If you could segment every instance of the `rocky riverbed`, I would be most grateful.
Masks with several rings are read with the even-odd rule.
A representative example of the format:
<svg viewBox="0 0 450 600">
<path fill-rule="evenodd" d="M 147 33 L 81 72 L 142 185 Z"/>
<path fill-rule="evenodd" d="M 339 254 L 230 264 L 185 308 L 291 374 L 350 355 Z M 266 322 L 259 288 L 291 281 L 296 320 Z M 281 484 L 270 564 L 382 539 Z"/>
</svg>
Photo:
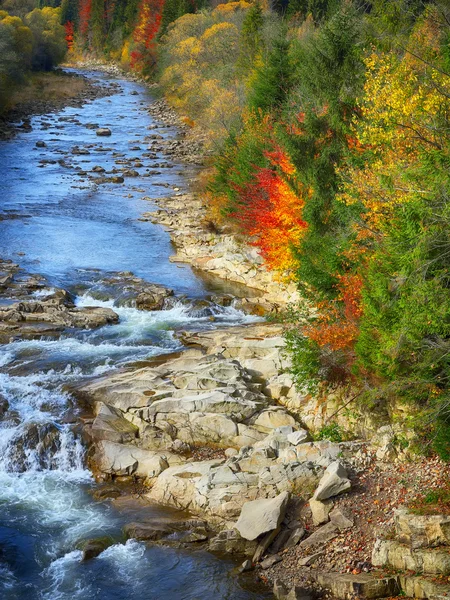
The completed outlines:
<svg viewBox="0 0 450 600">
<path fill-rule="evenodd" d="M 85 77 L 81 73 L 67 72 L 59 69 L 49 73 L 35 75 L 30 82 L 18 89 L 12 99 L 12 105 L 9 110 L 0 117 L 0 140 L 10 139 L 19 132 L 30 132 L 32 128 L 31 120 L 33 116 L 61 110 L 67 106 L 76 107 L 81 107 L 88 102 L 113 94 L 118 88 L 111 82 L 105 82 L 101 85 L 97 82 Z"/>
</svg>

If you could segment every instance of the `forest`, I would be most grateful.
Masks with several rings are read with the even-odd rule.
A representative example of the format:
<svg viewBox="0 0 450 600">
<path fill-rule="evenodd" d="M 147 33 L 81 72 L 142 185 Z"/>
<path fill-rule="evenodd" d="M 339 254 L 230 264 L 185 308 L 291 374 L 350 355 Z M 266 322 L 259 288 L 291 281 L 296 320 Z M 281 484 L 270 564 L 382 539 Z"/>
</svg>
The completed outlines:
<svg viewBox="0 0 450 600">
<path fill-rule="evenodd" d="M 293 0 L 217 2 L 210 0 L 67 0 L 47 3 L 43 0 L 3 0 L 0 4 L 0 105 L 6 106 L 9 91 L 35 70 L 49 70 L 67 55 L 74 60 L 91 55 L 115 63 L 157 83 L 171 105 L 177 109 L 189 127 L 205 136 L 208 162 L 199 193 L 207 197 L 212 228 L 230 227 L 247 237 L 282 281 L 296 282 L 304 301 L 284 315 L 296 384 L 317 394 L 344 385 L 369 409 L 397 398 L 406 408 L 401 414 L 423 448 L 424 439 L 445 459 L 450 459 L 450 200 L 450 5 L 444 0 Z"/>
</svg>

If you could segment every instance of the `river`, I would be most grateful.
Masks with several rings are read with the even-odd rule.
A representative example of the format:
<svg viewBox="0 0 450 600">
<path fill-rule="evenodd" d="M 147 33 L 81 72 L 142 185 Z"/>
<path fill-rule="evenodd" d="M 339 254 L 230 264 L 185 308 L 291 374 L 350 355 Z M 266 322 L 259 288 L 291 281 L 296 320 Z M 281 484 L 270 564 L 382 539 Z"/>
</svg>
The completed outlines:
<svg viewBox="0 0 450 600">
<path fill-rule="evenodd" d="M 159 226 L 137 220 L 141 214 L 153 208 L 145 196 L 154 198 L 186 187 L 186 166 L 171 162 L 173 168 L 159 167 L 160 174 L 151 174 L 155 163 L 168 162 L 162 154 L 149 159 L 145 137 L 154 132 L 166 139 L 176 135 L 176 130 L 155 125 L 145 106 L 152 100 L 143 86 L 126 80 L 115 80 L 106 74 L 86 73 L 90 78 L 118 83 L 114 94 L 74 108 L 32 118 L 32 131 L 19 133 L 13 140 L 0 142 L 0 257 L 18 262 L 26 272 L 43 274 L 50 284 L 69 290 L 76 298 L 76 304 L 111 307 L 119 314 L 120 323 L 91 331 L 69 330 L 60 337 L 13 341 L 0 347 L 0 394 L 10 405 L 0 427 L 0 597 L 4 600 L 135 600 L 208 600 L 254 600 L 272 596 L 231 572 L 235 563 L 203 551 L 151 546 L 121 537 L 121 529 L 134 513 L 164 514 L 164 508 L 115 505 L 94 500 L 91 493 L 96 485 L 85 463 L 85 450 L 73 424 L 74 405 L 67 386 L 93 375 L 108 372 L 128 363 L 181 348 L 173 332 L 181 328 L 201 328 L 246 322 L 250 318 L 231 307 L 215 309 L 215 320 L 184 302 L 175 302 L 171 308 L 156 312 L 139 311 L 127 304 L 118 306 L 116 298 L 99 299 L 99 280 L 108 273 L 128 271 L 147 281 L 172 287 L 176 294 L 200 299 L 213 290 L 187 266 L 169 262 L 173 250 L 168 233 Z M 96 184 L 86 175 L 96 166 L 109 171 L 118 165 L 116 161 L 131 159 L 140 176 L 126 178 L 124 184 Z M 110 535 L 116 542 L 94 559 L 81 563 L 80 540 Z M 24 443 L 24 434 L 36 425 L 39 431 L 51 426 L 59 432 L 56 444 L 43 452 L 41 444 Z M 102 138 L 85 125 L 94 123 L 111 129 L 112 137 Z"/>
</svg>

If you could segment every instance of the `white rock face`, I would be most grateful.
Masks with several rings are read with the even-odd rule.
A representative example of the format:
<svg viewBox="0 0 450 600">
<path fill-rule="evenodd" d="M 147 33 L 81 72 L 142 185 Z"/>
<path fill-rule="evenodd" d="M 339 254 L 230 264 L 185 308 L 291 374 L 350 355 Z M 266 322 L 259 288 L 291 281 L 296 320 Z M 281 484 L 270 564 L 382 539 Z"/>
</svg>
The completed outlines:
<svg viewBox="0 0 450 600">
<path fill-rule="evenodd" d="M 290 495 L 288 492 L 284 492 L 275 498 L 269 499 L 260 499 L 245 503 L 235 527 L 243 538 L 251 541 L 254 540 L 262 534 L 277 529 L 284 517 L 287 505 Z"/>
<path fill-rule="evenodd" d="M 339 461 L 333 461 L 327 468 L 313 496 L 313 500 L 324 500 L 330 498 L 350 489 L 351 485 L 350 481 L 347 476 L 347 472 L 343 466 Z"/>
</svg>

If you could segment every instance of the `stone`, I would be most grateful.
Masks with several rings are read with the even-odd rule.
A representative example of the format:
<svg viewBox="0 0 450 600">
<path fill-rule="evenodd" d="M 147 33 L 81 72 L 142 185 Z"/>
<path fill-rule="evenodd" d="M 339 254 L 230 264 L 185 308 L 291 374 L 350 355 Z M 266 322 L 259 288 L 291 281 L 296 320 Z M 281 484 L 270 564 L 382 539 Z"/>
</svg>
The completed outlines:
<svg viewBox="0 0 450 600">
<path fill-rule="evenodd" d="M 309 435 L 307 431 L 303 429 L 299 430 L 289 434 L 287 437 L 288 440 L 292 445 L 296 446 L 303 443 L 307 442 L 309 439 Z"/>
<path fill-rule="evenodd" d="M 446 600 L 450 595 L 450 587 L 449 583 L 442 582 L 433 577 L 426 577 L 415 574 L 411 575 L 403 574 L 399 574 L 398 580 L 401 590 L 406 597 L 414 598 L 440 600 Z"/>
<path fill-rule="evenodd" d="M 115 543 L 111 537 L 106 536 L 106 537 L 84 540 L 78 543 L 76 546 L 78 549 L 82 550 L 82 560 L 83 562 L 99 556 L 102 552 Z"/>
<path fill-rule="evenodd" d="M 164 300 L 174 294 L 173 290 L 156 284 L 152 284 L 147 286 L 146 290 L 140 293 L 136 298 L 136 308 L 139 310 L 146 310 L 150 311 L 157 310 L 161 310 L 164 306 Z"/>
<path fill-rule="evenodd" d="M 450 575 L 450 548 L 445 546 L 436 548 L 421 548 L 413 549 L 409 546 L 404 545 L 395 540 L 388 540 L 378 539 L 375 543 L 372 555 L 372 562 L 374 566 L 381 567 L 391 567 L 398 570 L 420 572 L 427 574 Z"/>
<path fill-rule="evenodd" d="M 241 513 L 235 527 L 243 538 L 251 541 L 256 539 L 260 535 L 278 528 L 281 522 L 284 518 L 286 509 L 290 496 L 289 492 L 283 492 L 276 497 L 269 499 L 260 499 L 245 503 L 242 508 Z"/>
<path fill-rule="evenodd" d="M 265 534 L 259 542 L 252 560 L 254 564 L 259 562 L 269 546 L 270 546 L 280 532 L 280 526 L 275 529 Z"/>
<path fill-rule="evenodd" d="M 309 500 L 309 505 L 312 513 L 313 525 L 317 526 L 328 522 L 329 518 L 330 511 L 332 510 L 334 505 L 332 501 L 328 499 L 323 501 L 315 500 L 313 498 Z"/>
<path fill-rule="evenodd" d="M 334 508 L 336 509 L 332 510 L 329 516 L 331 522 L 337 526 L 341 530 L 345 530 L 350 528 L 354 526 L 354 521 L 350 518 L 339 508 Z"/>
<path fill-rule="evenodd" d="M 204 497 L 207 489 L 209 479 L 215 468 L 223 464 L 224 460 L 216 459 L 216 460 L 192 462 L 171 467 L 163 472 L 157 479 L 148 495 L 149 499 L 165 505 L 174 506 L 181 509 L 187 509 L 200 511 L 205 509 L 208 505 L 208 499 Z"/>
<path fill-rule="evenodd" d="M 286 595 L 286 600 L 312 600 L 312 596 L 303 588 L 296 586 L 294 586 L 289 592 L 287 596 Z"/>
<path fill-rule="evenodd" d="M 412 548 L 431 547 L 442 545 L 450 545 L 450 516 L 444 515 L 418 515 L 411 513 L 406 509 L 397 509 L 394 514 L 394 526 L 397 539 L 402 543 L 411 545 Z"/>
<path fill-rule="evenodd" d="M 224 453 L 227 458 L 230 458 L 238 454 L 238 450 L 234 448 L 227 448 Z M 1 406 L 0 409 L 1 411 Z"/>
<path fill-rule="evenodd" d="M 302 548 L 311 548 L 318 545 L 322 545 L 329 541 L 338 535 L 339 530 L 333 523 L 329 522 L 318 529 L 307 538 L 300 542 L 299 546 Z"/>
<path fill-rule="evenodd" d="M 93 441 L 105 440 L 122 444 L 132 442 L 138 435 L 139 429 L 134 425 L 122 417 L 123 412 L 103 404 L 91 427 L 89 433 Z"/>
<path fill-rule="evenodd" d="M 347 471 L 339 461 L 334 461 L 329 465 L 325 471 L 313 496 L 313 500 L 324 500 L 334 496 L 338 495 L 351 488 L 351 483 L 347 476 Z"/>
<path fill-rule="evenodd" d="M 286 600 L 286 597 L 288 593 L 288 589 L 286 585 L 279 579 L 275 579 L 274 581 L 273 592 L 274 595 L 277 600 Z"/>
<path fill-rule="evenodd" d="M 43 141 L 37 141 L 35 145 L 38 148 L 44 148 L 48 145 Z"/>
<path fill-rule="evenodd" d="M 223 530 L 216 536 L 209 541 L 209 551 L 214 552 L 235 554 L 243 554 L 250 557 L 253 556 L 257 545 L 256 541 L 248 541 L 242 538 L 236 530 Z"/>
<path fill-rule="evenodd" d="M 351 574 L 329 573 L 318 572 L 315 577 L 317 582 L 323 587 L 331 591 L 332 595 L 339 600 L 343 600 L 354 597 L 362 597 L 370 600 L 379 598 L 396 597 L 400 591 L 396 577 L 379 575 L 375 573 L 363 573 L 356 575 Z"/>
<path fill-rule="evenodd" d="M 100 128 L 96 129 L 96 135 L 99 136 L 105 137 L 106 136 L 111 136 L 112 133 L 110 129 L 105 127 L 104 128 Z"/>
<path fill-rule="evenodd" d="M 1 395 L 0 396 L 0 420 L 2 419 L 9 409 L 9 403 L 7 399 Z"/>
<path fill-rule="evenodd" d="M 299 568 L 300 567 L 312 566 L 319 558 L 325 554 L 325 553 L 321 551 L 310 555 L 309 555 L 299 559 L 298 564 Z"/>
<path fill-rule="evenodd" d="M 291 548 L 297 545 L 305 535 L 305 529 L 302 527 L 296 527 L 295 529 L 291 530 L 291 533 L 285 545 L 285 549 Z"/>
<path fill-rule="evenodd" d="M 153 478 L 159 475 L 166 469 L 173 465 L 182 463 L 183 459 L 179 456 L 167 452 L 159 453 L 142 449 L 132 445 L 128 445 L 102 440 L 96 444 L 92 467 L 96 471 L 109 476 L 127 476 L 136 475 L 136 476 Z"/>
<path fill-rule="evenodd" d="M 284 410 L 275 410 L 269 409 L 261 413 L 254 422 L 254 426 L 256 429 L 265 433 L 269 433 L 273 430 L 281 426 L 291 425 L 293 426 L 297 425 L 295 419 Z"/>
<path fill-rule="evenodd" d="M 260 567 L 265 570 L 271 567 L 279 562 L 281 562 L 282 558 L 280 555 L 276 554 L 269 557 L 264 560 L 260 563 Z"/>
<path fill-rule="evenodd" d="M 126 537 L 142 541 L 156 541 L 174 532 L 174 528 L 167 524 L 159 524 L 154 522 L 148 523 L 142 522 L 132 522 L 124 526 L 124 533 Z"/>
<path fill-rule="evenodd" d="M 240 567 L 239 570 L 240 573 L 248 572 L 254 569 L 254 566 L 251 560 L 248 559 L 244 561 Z"/>
</svg>

